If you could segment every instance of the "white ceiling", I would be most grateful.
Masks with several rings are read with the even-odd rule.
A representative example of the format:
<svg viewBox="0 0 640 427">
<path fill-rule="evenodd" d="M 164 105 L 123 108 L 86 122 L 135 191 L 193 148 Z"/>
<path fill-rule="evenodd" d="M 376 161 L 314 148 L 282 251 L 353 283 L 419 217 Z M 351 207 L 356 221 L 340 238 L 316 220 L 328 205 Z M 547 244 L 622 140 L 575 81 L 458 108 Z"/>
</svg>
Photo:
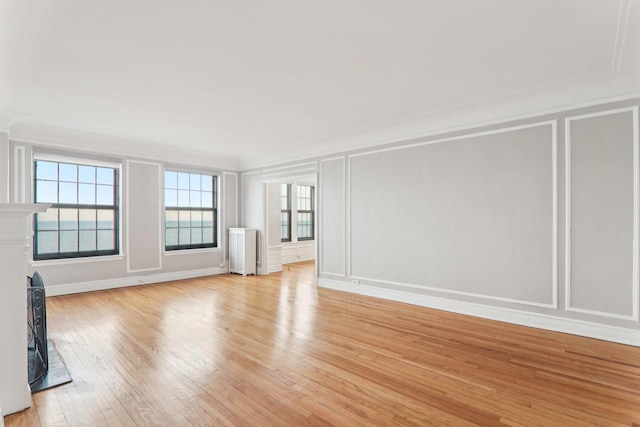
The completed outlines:
<svg viewBox="0 0 640 427">
<path fill-rule="evenodd" d="M 8 129 L 14 137 L 34 134 L 34 128 L 66 129 L 116 137 L 149 150 L 192 150 L 196 153 L 218 156 L 223 164 L 245 167 L 403 138 L 463 124 L 608 97 L 640 92 L 640 0 L 332 0 L 312 1 L 290 0 L 253 1 L 219 0 L 0 0 L 0 128 Z"/>
</svg>

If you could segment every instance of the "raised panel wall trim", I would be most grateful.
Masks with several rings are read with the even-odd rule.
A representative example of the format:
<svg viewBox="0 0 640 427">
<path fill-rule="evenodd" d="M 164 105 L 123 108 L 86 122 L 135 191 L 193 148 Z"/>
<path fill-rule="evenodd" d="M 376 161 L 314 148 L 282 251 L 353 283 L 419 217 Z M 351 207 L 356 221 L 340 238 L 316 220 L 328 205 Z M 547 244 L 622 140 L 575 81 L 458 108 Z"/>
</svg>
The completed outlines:
<svg viewBox="0 0 640 427">
<path fill-rule="evenodd" d="M 557 119 L 481 132 L 473 133 L 458 136 L 428 141 L 354 154 L 348 156 L 346 179 L 346 216 L 349 220 L 345 223 L 348 227 L 346 234 L 347 238 L 347 270 L 345 276 L 368 281 L 428 289 L 447 293 L 467 295 L 502 301 L 513 302 L 532 306 L 557 309 L 559 288 L 558 279 L 558 161 L 557 126 Z M 350 227 L 351 219 L 351 165 L 353 157 L 359 157 L 391 151 L 407 149 L 421 146 L 457 140 L 468 139 L 476 137 L 509 132 L 543 126 L 550 126 L 551 157 L 552 165 L 552 213 L 552 237 L 551 260 L 552 266 L 551 289 L 551 304 L 548 304 L 497 297 L 479 294 L 468 294 L 463 292 L 403 283 L 398 283 L 368 278 L 363 278 L 352 276 L 351 232 Z"/>
<path fill-rule="evenodd" d="M 617 319 L 640 321 L 640 269 L 639 260 L 640 252 L 639 248 L 640 244 L 640 212 L 639 205 L 640 201 L 639 188 L 640 166 L 638 162 L 639 148 L 639 106 L 608 110 L 588 114 L 565 117 L 565 214 L 565 294 L 565 311 L 588 314 Z M 633 271 L 632 284 L 632 314 L 630 315 L 577 308 L 571 305 L 571 187 L 571 137 L 570 126 L 572 121 L 617 114 L 625 112 L 632 112 L 633 134 L 633 227 L 632 267 Z"/>
<path fill-rule="evenodd" d="M 214 275 L 223 274 L 228 272 L 228 268 L 211 268 L 162 273 L 139 276 L 139 275 L 120 278 L 56 285 L 51 285 L 47 287 L 47 296 L 54 296 L 108 289 L 157 283 Z"/>
<path fill-rule="evenodd" d="M 26 164 L 26 148 L 23 146 L 14 146 L 14 187 L 13 202 L 18 203 L 27 203 L 26 198 L 27 173 L 26 172 L 27 168 Z"/>
<path fill-rule="evenodd" d="M 164 209 L 163 186 L 162 167 L 161 163 L 133 160 L 126 160 L 126 218 L 120 221 L 127 221 L 126 253 L 127 265 L 127 273 L 162 270 L 163 266 L 162 262 L 163 258 L 164 243 L 163 236 L 163 219 Z M 153 166 L 157 166 L 158 190 L 158 198 L 160 207 L 157 211 L 159 228 L 158 233 L 158 267 L 143 269 L 131 269 L 131 259 L 130 242 L 131 238 L 130 219 L 130 172 L 132 164 L 140 164 Z M 120 227 L 120 241 L 122 245 L 122 227 Z M 120 181 L 122 186 L 122 177 Z"/>
<path fill-rule="evenodd" d="M 383 284 L 432 291 L 448 294 L 479 298 L 502 302 L 513 303 L 536 307 L 557 309 L 557 305 L 553 303 L 549 304 L 542 303 L 511 298 L 501 297 L 475 293 L 434 287 L 430 286 L 426 286 L 407 283 L 390 281 L 357 276 L 350 276 L 350 278 L 362 282 L 366 282 L 374 284 Z"/>
<path fill-rule="evenodd" d="M 346 169 L 346 163 L 344 155 L 325 159 L 320 160 L 320 176 L 319 181 L 322 185 L 322 177 L 324 172 L 324 163 L 336 161 L 341 161 L 342 169 L 342 175 L 341 180 L 343 185 L 342 190 L 342 197 L 344 206 L 342 210 L 342 224 L 345 231 L 342 250 L 345 255 L 343 260 L 342 271 L 339 275 L 344 277 L 346 274 L 346 262 L 347 240 L 346 225 L 347 217 L 346 208 L 347 204 L 345 187 Z M 320 209 L 318 209 L 320 216 L 320 220 L 318 221 L 319 229 L 319 235 L 322 235 L 324 228 L 323 219 L 324 215 L 322 215 L 323 210 L 324 196 L 323 197 L 324 190 L 321 184 L 320 186 L 318 196 Z M 318 249 L 319 271 L 324 272 L 324 260 L 322 256 L 324 245 L 324 239 L 320 238 L 318 241 Z"/>
<path fill-rule="evenodd" d="M 359 284 L 358 285 L 325 278 L 318 278 L 318 285 L 322 287 L 405 303 L 435 309 L 447 311 L 525 326 L 572 334 L 635 346 L 640 346 L 640 330 L 613 326 L 561 317 L 485 305 L 394 290 Z"/>
<path fill-rule="evenodd" d="M 223 175 L 225 180 L 225 182 L 227 177 L 233 177 L 235 191 L 233 196 L 235 201 L 235 217 L 234 215 L 235 222 L 234 226 L 238 226 L 238 203 L 239 199 L 238 194 L 238 181 L 237 174 L 235 173 L 223 172 Z M 228 198 L 226 194 L 224 198 Z M 225 227 L 228 228 L 230 227 Z"/>
</svg>

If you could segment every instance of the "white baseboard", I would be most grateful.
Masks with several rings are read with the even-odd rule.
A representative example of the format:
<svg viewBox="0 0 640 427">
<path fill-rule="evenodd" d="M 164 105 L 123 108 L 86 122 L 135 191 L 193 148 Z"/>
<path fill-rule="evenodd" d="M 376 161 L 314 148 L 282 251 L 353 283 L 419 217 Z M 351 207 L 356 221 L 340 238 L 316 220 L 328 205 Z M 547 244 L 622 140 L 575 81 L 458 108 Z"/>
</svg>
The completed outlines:
<svg viewBox="0 0 640 427">
<path fill-rule="evenodd" d="M 228 268 L 214 267 L 212 268 L 162 273 L 146 275 L 130 276 L 119 278 L 67 284 L 46 286 L 46 292 L 47 296 L 54 296 L 85 292 L 118 288 L 171 281 L 228 273 Z"/>
<path fill-rule="evenodd" d="M 555 316 L 490 306 L 394 290 L 359 284 L 353 284 L 325 278 L 318 278 L 318 286 L 369 296 L 462 314 L 542 329 L 582 336 L 640 347 L 640 330 L 607 325 Z"/>
</svg>

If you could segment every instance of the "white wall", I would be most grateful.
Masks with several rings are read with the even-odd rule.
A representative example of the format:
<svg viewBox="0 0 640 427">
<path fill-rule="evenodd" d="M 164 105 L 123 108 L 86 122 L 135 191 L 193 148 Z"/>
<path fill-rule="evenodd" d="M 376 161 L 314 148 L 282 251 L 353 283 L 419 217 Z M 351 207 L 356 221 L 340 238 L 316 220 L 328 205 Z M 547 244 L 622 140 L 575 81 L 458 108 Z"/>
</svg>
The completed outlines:
<svg viewBox="0 0 640 427">
<path fill-rule="evenodd" d="M 49 143 L 10 141 L 9 146 L 10 161 L 9 190 L 13 202 L 30 202 L 32 198 L 32 152 L 51 153 L 58 155 L 98 160 L 107 160 L 121 164 L 120 185 L 121 203 L 120 207 L 121 227 L 120 255 L 112 256 L 62 260 L 30 261 L 29 272 L 39 270 L 45 279 L 48 295 L 54 295 L 150 283 L 222 273 L 227 270 L 227 228 L 237 225 L 237 173 L 233 171 L 223 171 L 212 165 L 208 167 L 200 165 L 181 164 L 172 159 L 160 160 L 151 160 L 126 156 L 116 157 L 113 152 L 105 155 L 98 150 L 81 152 L 69 151 Z M 217 174 L 219 191 L 218 212 L 219 221 L 218 248 L 164 252 L 163 179 L 165 165 L 198 172 Z"/>
<path fill-rule="evenodd" d="M 638 98 L 541 114 L 528 117 L 310 159 L 254 171 L 265 174 L 319 166 L 317 223 L 319 240 L 319 285 L 467 314 L 631 344 L 640 345 L 639 242 Z"/>
</svg>

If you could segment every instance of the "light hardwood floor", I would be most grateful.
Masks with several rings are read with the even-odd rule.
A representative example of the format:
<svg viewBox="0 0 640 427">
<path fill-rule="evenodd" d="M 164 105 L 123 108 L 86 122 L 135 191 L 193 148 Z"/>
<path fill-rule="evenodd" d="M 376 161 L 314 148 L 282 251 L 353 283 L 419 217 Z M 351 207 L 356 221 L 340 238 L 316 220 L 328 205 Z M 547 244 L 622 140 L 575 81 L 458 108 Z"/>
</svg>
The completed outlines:
<svg viewBox="0 0 640 427">
<path fill-rule="evenodd" d="M 33 408 L 5 418 L 7 427 L 50 425 L 124 426 L 143 425 L 205 426 L 212 425 L 280 426 L 284 425 L 485 426 L 505 425 L 514 426 L 640 426 L 640 348 L 511 325 L 324 289 L 315 286 L 313 263 L 292 264 L 288 271 L 264 277 L 217 276 L 52 298 L 48 299 L 49 331 L 73 378 L 73 383 L 33 395 Z"/>
</svg>

